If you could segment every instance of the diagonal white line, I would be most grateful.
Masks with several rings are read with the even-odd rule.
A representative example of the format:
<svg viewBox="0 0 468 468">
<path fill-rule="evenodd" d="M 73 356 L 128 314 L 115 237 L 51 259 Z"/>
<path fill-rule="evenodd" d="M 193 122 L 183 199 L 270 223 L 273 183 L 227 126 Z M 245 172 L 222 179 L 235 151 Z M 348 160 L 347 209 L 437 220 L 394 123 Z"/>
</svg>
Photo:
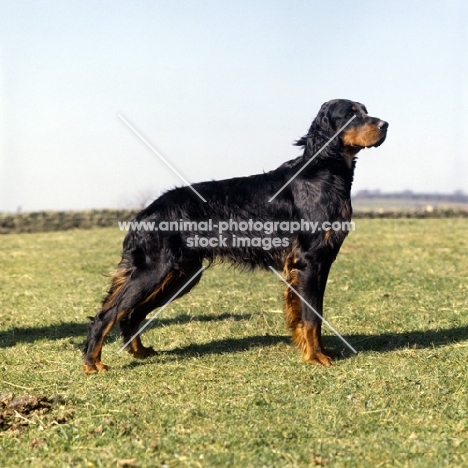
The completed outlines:
<svg viewBox="0 0 468 468">
<path fill-rule="evenodd" d="M 131 337 L 129 341 L 128 341 L 119 349 L 118 353 L 121 353 L 131 342 L 135 338 L 140 335 L 161 312 L 180 294 L 182 290 L 194 280 L 203 270 L 207 268 L 206 266 L 202 266 L 202 268 L 195 273 L 169 300 L 164 306 L 145 323 L 145 325 L 140 328 L 136 334 Z"/>
<path fill-rule="evenodd" d="M 308 303 L 282 276 L 279 272 L 277 272 L 272 266 L 268 266 L 287 286 L 289 288 L 296 294 L 299 299 L 313 311 L 322 321 L 324 323 L 347 345 L 350 350 L 357 354 L 357 351 L 349 344 L 338 331 L 315 310 L 315 308 Z"/>
<path fill-rule="evenodd" d="M 121 114 L 118 114 L 118 116 L 138 137 L 158 156 L 177 176 L 197 195 L 203 202 L 207 202 L 202 196 L 172 165 L 152 146 Z"/>
<path fill-rule="evenodd" d="M 337 136 L 345 129 L 356 116 L 355 115 L 345 123 L 343 127 L 339 130 L 329 139 L 327 143 L 322 146 L 320 150 L 318 150 L 306 164 L 298 171 L 279 189 L 277 193 L 271 197 L 268 201 L 269 203 L 275 199 L 284 189 L 286 187 L 310 164 Z"/>
</svg>

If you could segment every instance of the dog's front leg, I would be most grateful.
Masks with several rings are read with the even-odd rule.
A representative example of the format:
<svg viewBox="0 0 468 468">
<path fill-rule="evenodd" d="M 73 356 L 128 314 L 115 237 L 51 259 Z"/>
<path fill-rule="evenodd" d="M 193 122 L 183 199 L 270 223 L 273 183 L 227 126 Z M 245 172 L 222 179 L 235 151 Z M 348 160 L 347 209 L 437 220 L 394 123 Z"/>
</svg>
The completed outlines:
<svg viewBox="0 0 468 468">
<path fill-rule="evenodd" d="M 321 330 L 323 311 L 323 299 L 328 275 L 332 262 L 321 259 L 313 258 L 306 262 L 300 273 L 300 293 L 302 297 L 301 304 L 302 309 L 301 314 L 301 321 L 293 332 L 293 340 L 302 352 L 303 361 L 310 363 L 317 363 L 326 366 L 332 365 L 332 357 L 337 356 L 333 351 L 325 349 L 322 342 Z"/>
</svg>

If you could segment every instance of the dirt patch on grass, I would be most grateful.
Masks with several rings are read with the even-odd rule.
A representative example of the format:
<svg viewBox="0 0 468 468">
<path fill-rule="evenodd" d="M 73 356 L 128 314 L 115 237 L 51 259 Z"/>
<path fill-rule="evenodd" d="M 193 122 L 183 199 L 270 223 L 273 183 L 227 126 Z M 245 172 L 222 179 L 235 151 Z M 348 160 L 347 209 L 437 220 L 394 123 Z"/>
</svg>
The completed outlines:
<svg viewBox="0 0 468 468">
<path fill-rule="evenodd" d="M 19 430 L 33 424 L 38 423 L 43 415 L 51 410 L 54 405 L 62 402 L 62 398 L 59 396 L 52 398 L 42 395 L 24 395 L 15 397 L 13 393 L 0 394 L 0 430 Z M 67 421 L 73 414 L 66 415 L 62 415 L 55 420 L 59 424 Z"/>
</svg>

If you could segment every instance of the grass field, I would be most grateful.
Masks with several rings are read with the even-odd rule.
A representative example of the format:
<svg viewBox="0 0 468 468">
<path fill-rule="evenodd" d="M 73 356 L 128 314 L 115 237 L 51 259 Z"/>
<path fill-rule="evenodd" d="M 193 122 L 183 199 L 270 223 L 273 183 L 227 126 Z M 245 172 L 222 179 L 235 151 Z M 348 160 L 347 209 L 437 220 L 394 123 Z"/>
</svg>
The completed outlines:
<svg viewBox="0 0 468 468">
<path fill-rule="evenodd" d="M 223 266 L 206 271 L 200 285 L 187 296 L 167 308 L 143 337 L 144 344 L 152 344 L 159 354 L 145 361 L 133 361 L 127 353 L 116 354 L 121 344 L 117 329 L 106 339 L 102 359 L 113 368 L 108 373 L 86 376 L 81 369 L 81 347 L 85 338 L 87 316 L 95 314 L 109 281 L 102 275 L 116 266 L 123 234 L 117 229 L 14 235 L 0 237 L 0 395 L 0 467 L 96 467 L 295 467 L 316 466 L 339 467 L 468 467 L 468 219 L 441 220 L 356 220 L 356 231 L 349 235 L 331 272 L 325 300 L 325 317 L 359 352 L 355 356 L 328 330 L 325 343 L 343 354 L 331 369 L 302 363 L 299 353 L 292 347 L 282 317 L 282 286 L 272 272 L 245 274 Z M 16 408 L 9 400 L 27 395 L 38 397 L 16 401 Z"/>
</svg>

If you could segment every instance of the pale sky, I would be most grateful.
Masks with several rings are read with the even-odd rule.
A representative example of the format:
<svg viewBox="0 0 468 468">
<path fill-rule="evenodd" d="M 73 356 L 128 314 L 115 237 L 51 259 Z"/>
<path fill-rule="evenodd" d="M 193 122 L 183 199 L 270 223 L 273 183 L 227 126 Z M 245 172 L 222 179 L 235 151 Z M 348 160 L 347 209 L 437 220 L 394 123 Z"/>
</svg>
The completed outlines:
<svg viewBox="0 0 468 468">
<path fill-rule="evenodd" d="M 360 152 L 353 189 L 379 189 L 383 191 L 450 192 L 468 189 L 468 9 L 465 1 L 365 0 L 357 2 L 300 0 L 172 1 L 1 1 L 0 6 L 0 211 L 103 208 L 134 206 L 144 199 L 183 183 L 117 117 L 121 113 L 190 183 L 269 171 L 300 153 L 291 143 L 306 132 L 323 102 L 342 97 L 365 103 L 370 113 L 390 122 L 388 140 L 379 148 Z"/>
</svg>

